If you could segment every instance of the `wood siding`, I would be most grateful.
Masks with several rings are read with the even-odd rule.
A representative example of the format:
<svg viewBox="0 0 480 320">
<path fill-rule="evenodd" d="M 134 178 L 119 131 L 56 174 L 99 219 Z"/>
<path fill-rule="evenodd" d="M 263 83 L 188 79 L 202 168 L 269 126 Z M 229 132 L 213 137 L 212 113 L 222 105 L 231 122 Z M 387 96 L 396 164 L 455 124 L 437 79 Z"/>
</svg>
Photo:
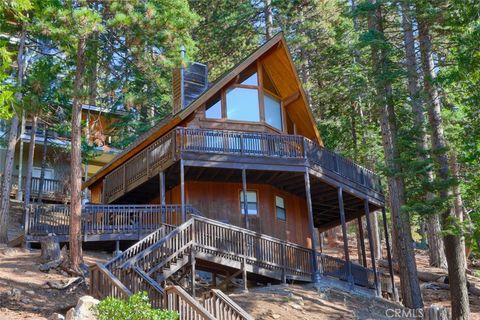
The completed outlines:
<svg viewBox="0 0 480 320">
<path fill-rule="evenodd" d="M 258 184 L 248 184 L 248 176 L 247 179 L 247 186 L 248 190 L 257 191 L 258 215 L 249 215 L 250 229 L 254 231 L 285 240 L 304 246 L 311 247 L 311 239 L 309 230 L 306 204 L 306 200 L 302 198 L 291 194 L 268 185 Z M 240 212 L 240 192 L 242 189 L 242 183 L 227 183 L 213 182 L 187 181 L 185 185 L 186 203 L 192 205 L 202 213 L 205 217 L 217 220 L 241 227 L 244 227 L 243 216 Z M 285 222 L 276 218 L 275 203 L 275 196 L 280 196 L 284 198 L 287 218 Z M 177 185 L 176 187 L 166 192 L 166 203 L 180 203 L 180 189 Z M 159 203 L 159 196 L 151 200 L 151 203 Z"/>
</svg>

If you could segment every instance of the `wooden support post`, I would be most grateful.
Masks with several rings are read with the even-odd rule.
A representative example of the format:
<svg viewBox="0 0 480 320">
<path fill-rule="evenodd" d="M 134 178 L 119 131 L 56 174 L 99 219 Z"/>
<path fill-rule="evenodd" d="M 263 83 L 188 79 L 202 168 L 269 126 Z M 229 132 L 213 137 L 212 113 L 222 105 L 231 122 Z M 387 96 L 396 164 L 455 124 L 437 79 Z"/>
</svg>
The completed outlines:
<svg viewBox="0 0 480 320">
<path fill-rule="evenodd" d="M 348 236 L 347 232 L 345 214 L 343 196 L 343 191 L 342 187 L 338 187 L 338 192 L 339 210 L 342 230 L 345 261 L 347 272 L 346 276 L 351 289 L 353 289 L 354 285 L 354 281 L 352 273 L 352 267 L 349 255 L 348 242 Z"/>
<path fill-rule="evenodd" d="M 389 235 L 388 228 L 386 212 L 385 207 L 382 207 L 382 217 L 384 226 L 385 238 L 387 250 L 387 254 L 388 264 L 390 275 L 392 287 L 392 294 L 395 301 L 397 301 L 396 291 L 395 289 L 394 272 L 393 268 L 391 252 Z"/>
<path fill-rule="evenodd" d="M 121 241 L 117 240 L 115 242 L 115 250 L 114 255 L 115 257 L 121 254 L 120 251 L 120 242 Z"/>
<path fill-rule="evenodd" d="M 317 246 L 318 246 L 318 234 L 314 226 L 313 211 L 311 195 L 310 188 L 310 181 L 308 169 L 306 167 L 304 175 L 306 194 L 307 205 L 309 226 L 310 228 L 310 232 L 312 239 L 312 281 L 317 284 L 321 281 L 321 274 L 319 270 Z"/>
<path fill-rule="evenodd" d="M 284 242 L 282 242 L 281 247 L 282 265 L 282 283 L 285 284 L 287 283 L 287 263 L 286 246 Z"/>
<path fill-rule="evenodd" d="M 362 221 L 362 217 L 360 215 L 357 219 L 358 223 L 358 228 L 359 232 L 361 249 L 363 266 L 366 267 L 367 267 L 367 262 L 365 246 L 364 239 L 364 233 Z"/>
<path fill-rule="evenodd" d="M 248 202 L 247 191 L 246 174 L 246 170 L 244 169 L 242 169 L 242 179 L 243 201 L 244 221 L 244 227 L 249 230 L 248 208 Z"/>
<path fill-rule="evenodd" d="M 195 254 L 192 250 L 190 260 L 191 258 L 191 291 L 192 297 L 196 298 L 195 297 L 195 293 L 196 289 L 195 283 L 196 267 Z"/>
<path fill-rule="evenodd" d="M 184 163 L 182 158 L 180 161 L 180 178 L 181 198 L 181 221 L 183 224 L 186 220 L 185 213 L 185 190 L 184 171 Z"/>
<path fill-rule="evenodd" d="M 161 205 L 165 205 L 166 204 L 165 195 L 165 175 L 164 171 L 160 171 L 159 176 L 160 195 L 160 203 Z"/>
<path fill-rule="evenodd" d="M 212 282 L 213 288 L 217 289 L 217 275 L 216 273 L 212 273 Z"/>
<path fill-rule="evenodd" d="M 247 239 L 246 234 L 247 233 L 243 232 L 242 233 L 243 256 L 242 269 L 243 287 L 244 291 L 248 291 L 247 282 L 248 281 L 247 276 L 246 265 L 247 267 Z"/>
<path fill-rule="evenodd" d="M 367 224 L 367 228 L 369 243 L 369 247 L 371 255 L 372 268 L 374 273 L 375 290 L 377 296 L 381 296 L 380 287 L 378 281 L 378 276 L 376 266 L 376 261 L 374 248 L 373 241 L 371 224 L 370 219 L 369 204 L 368 199 L 364 199 L 364 206 Z"/>
</svg>

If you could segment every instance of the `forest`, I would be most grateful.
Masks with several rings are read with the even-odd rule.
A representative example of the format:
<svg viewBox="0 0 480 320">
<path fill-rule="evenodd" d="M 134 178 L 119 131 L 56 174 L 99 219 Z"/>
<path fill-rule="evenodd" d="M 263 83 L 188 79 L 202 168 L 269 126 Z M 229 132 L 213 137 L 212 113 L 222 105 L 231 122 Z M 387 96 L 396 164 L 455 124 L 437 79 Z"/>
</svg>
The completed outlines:
<svg viewBox="0 0 480 320">
<path fill-rule="evenodd" d="M 480 191 L 480 3 L 476 0 L 217 0 L 65 0 L 0 0 L 0 118 L 5 121 L 9 133 L 1 137 L 6 153 L 0 208 L 0 243 L 6 241 L 13 158 L 22 120 L 47 124 L 49 130 L 73 136 L 70 153 L 72 210 L 80 215 L 82 164 L 95 154 L 95 147 L 104 145 L 104 136 L 96 136 L 93 144 L 85 139 L 86 128 L 80 117 L 81 105 L 86 104 L 124 113 L 120 121 L 115 123 L 119 133 L 111 143 L 114 148 L 123 149 L 171 112 L 171 71 L 182 64 L 180 49 L 185 48 L 187 60 L 208 64 L 210 83 L 232 68 L 260 45 L 279 32 L 283 32 L 305 90 L 325 147 L 339 153 L 380 174 L 387 201 L 388 222 L 394 242 L 393 257 L 400 269 L 401 295 L 404 306 L 419 309 L 423 304 L 418 280 L 413 243 L 427 247 L 430 265 L 448 270 L 453 319 L 469 319 L 469 306 L 466 270 L 473 267 L 480 277 Z M 72 255 L 72 266 L 78 265 L 81 257 Z M 74 253 L 79 244 L 72 241 L 70 250 Z M 71 236 L 81 231 L 72 225 Z"/>
</svg>

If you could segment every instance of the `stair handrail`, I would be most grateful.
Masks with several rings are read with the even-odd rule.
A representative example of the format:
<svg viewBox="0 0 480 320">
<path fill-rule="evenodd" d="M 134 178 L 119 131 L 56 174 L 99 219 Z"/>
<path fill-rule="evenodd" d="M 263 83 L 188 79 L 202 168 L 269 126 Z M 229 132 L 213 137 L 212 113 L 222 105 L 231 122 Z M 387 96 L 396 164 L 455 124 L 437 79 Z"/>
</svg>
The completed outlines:
<svg viewBox="0 0 480 320">
<path fill-rule="evenodd" d="M 162 239 L 165 235 L 170 232 L 166 232 L 166 228 L 170 228 L 174 229 L 174 226 L 163 224 L 160 228 L 149 234 L 139 241 L 120 254 L 111 259 L 104 264 L 105 267 L 110 270 L 116 267 L 119 263 L 119 261 L 125 261 L 131 258 L 135 253 L 139 253 L 153 244 L 158 240 Z M 145 246 L 145 249 L 137 250 L 142 247 Z"/>
<path fill-rule="evenodd" d="M 236 303 L 227 295 L 219 289 L 212 289 L 209 291 L 204 293 L 202 296 L 204 307 L 211 313 L 219 320 L 225 320 L 224 313 L 217 314 L 217 311 L 228 309 L 234 313 L 235 313 L 235 319 L 244 320 L 253 320 L 255 319 Z M 221 305 L 220 308 L 216 308 L 208 304 L 208 300 L 213 298 L 217 298 L 219 300 Z"/>
<path fill-rule="evenodd" d="M 194 223 L 194 218 L 191 218 L 173 230 L 163 238 L 147 248 L 140 253 L 120 265 L 120 268 L 127 269 L 132 267 L 139 261 L 155 250 L 162 246 L 165 243 L 170 240 L 182 231 L 186 229 Z"/>
<path fill-rule="evenodd" d="M 268 240 L 276 242 L 280 244 L 284 244 L 289 246 L 311 252 L 312 250 L 308 248 L 302 246 L 285 240 L 280 239 L 270 236 L 256 232 L 251 230 L 236 226 L 216 220 L 204 217 L 203 216 L 191 215 L 195 220 L 198 220 L 216 225 L 237 231 L 245 233 L 249 235 L 255 236 L 261 239 Z"/>
<path fill-rule="evenodd" d="M 166 301 L 165 305 L 166 309 L 178 311 L 180 314 L 180 319 L 185 320 L 195 319 L 218 320 L 217 318 L 213 316 L 210 312 L 181 287 L 176 285 L 166 286 L 165 293 Z M 177 305 L 174 306 L 174 301 L 170 299 L 171 295 L 175 295 L 179 298 L 186 302 L 187 305 L 195 311 L 198 314 L 192 318 L 187 315 L 181 313 Z"/>
</svg>

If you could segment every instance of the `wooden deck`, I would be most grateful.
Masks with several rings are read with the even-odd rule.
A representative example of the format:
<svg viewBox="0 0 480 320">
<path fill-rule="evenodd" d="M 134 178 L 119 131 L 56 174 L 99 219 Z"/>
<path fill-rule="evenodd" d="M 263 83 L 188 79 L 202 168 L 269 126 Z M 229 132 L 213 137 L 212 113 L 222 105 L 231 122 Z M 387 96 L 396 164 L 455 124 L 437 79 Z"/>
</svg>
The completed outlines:
<svg viewBox="0 0 480 320">
<path fill-rule="evenodd" d="M 82 210 L 82 241 L 136 240 L 140 240 L 146 235 L 159 228 L 164 224 L 176 225 L 181 223 L 182 205 L 85 205 Z M 27 227 L 25 231 L 27 242 L 37 241 L 46 235 L 52 233 L 56 235 L 59 241 L 68 241 L 70 217 L 70 207 L 63 205 L 32 205 L 29 211 L 28 218 L 26 223 Z M 186 214 L 199 214 L 191 205 L 185 205 L 184 207 Z"/>
<path fill-rule="evenodd" d="M 342 186 L 347 190 L 368 196 L 381 204 L 384 200 L 379 177 L 372 172 L 337 154 L 329 151 L 303 136 L 217 130 L 209 130 L 178 127 L 154 142 L 145 149 L 106 176 L 104 180 L 103 199 L 105 203 L 110 203 L 121 197 L 158 174 L 179 160 L 184 160 L 186 166 L 201 166 L 210 167 L 215 166 L 224 167 L 253 168 L 257 170 L 272 170 L 304 172 L 307 167 L 312 173 L 330 183 Z"/>
</svg>

